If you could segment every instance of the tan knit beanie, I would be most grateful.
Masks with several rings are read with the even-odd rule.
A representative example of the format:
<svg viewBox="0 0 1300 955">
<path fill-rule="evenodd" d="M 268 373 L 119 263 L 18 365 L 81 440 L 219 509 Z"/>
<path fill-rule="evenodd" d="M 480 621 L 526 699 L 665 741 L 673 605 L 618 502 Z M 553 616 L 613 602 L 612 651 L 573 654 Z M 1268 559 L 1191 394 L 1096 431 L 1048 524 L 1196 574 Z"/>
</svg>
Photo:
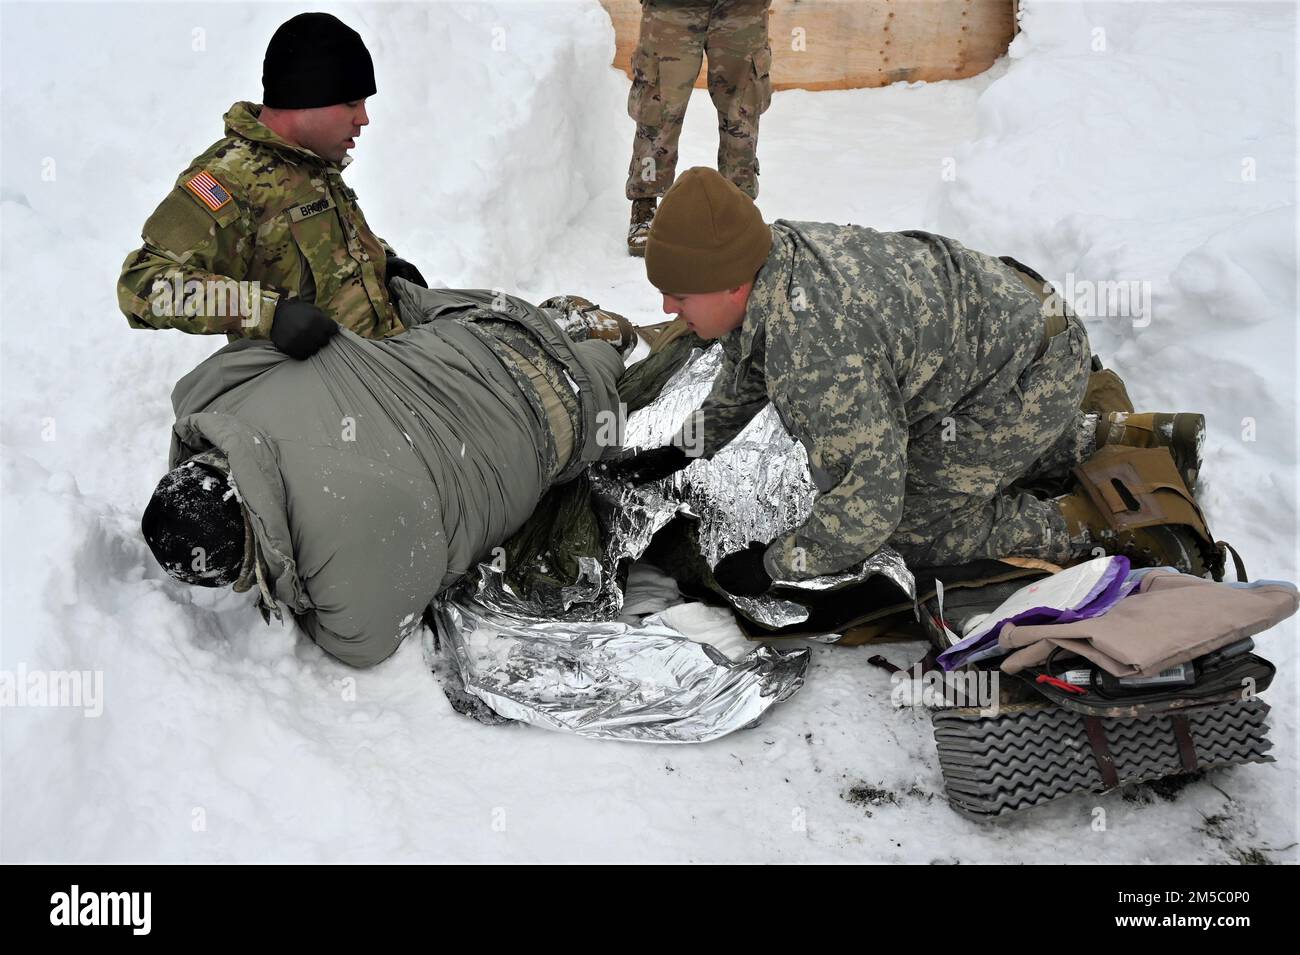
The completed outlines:
<svg viewBox="0 0 1300 955">
<path fill-rule="evenodd" d="M 712 292 L 735 288 L 753 279 L 771 252 L 772 234 L 752 199 L 714 169 L 696 166 L 680 175 L 664 197 L 652 222 L 644 254 L 649 281 L 662 292 L 687 294 Z"/>
</svg>

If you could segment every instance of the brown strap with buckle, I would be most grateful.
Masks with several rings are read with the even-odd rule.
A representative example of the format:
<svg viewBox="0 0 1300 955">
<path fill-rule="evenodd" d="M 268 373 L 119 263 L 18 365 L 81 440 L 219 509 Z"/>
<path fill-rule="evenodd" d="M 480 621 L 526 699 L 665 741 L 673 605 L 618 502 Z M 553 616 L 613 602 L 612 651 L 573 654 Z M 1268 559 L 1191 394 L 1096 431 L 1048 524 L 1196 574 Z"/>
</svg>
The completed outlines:
<svg viewBox="0 0 1300 955">
<path fill-rule="evenodd" d="M 1187 717 L 1182 714 L 1174 714 L 1170 716 L 1175 738 L 1178 744 L 1181 763 L 1187 772 L 1193 772 L 1198 768 L 1199 764 Z"/>
<path fill-rule="evenodd" d="M 1120 785 L 1113 755 L 1110 750 L 1103 725 L 1099 717 L 1085 716 L 1084 722 L 1091 749 L 1106 788 L 1112 789 Z"/>
</svg>

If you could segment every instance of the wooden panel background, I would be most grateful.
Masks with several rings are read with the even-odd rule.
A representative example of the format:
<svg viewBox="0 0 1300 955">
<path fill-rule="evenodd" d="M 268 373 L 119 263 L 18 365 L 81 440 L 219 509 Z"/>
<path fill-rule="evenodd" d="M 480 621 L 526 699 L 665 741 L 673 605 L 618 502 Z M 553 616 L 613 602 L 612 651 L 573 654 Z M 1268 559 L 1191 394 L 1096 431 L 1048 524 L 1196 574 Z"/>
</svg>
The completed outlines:
<svg viewBox="0 0 1300 955">
<path fill-rule="evenodd" d="M 773 51 L 773 80 L 775 89 L 801 88 L 815 90 L 882 86 L 901 81 L 931 81 L 969 77 L 987 69 L 1005 51 L 1016 30 L 1015 0 L 773 0 L 769 29 Z M 614 65 L 630 73 L 630 56 L 638 38 L 641 10 L 640 0 L 601 0 L 615 26 L 617 45 Z M 704 86 L 703 69 L 696 85 Z M 796 39 L 801 37 L 803 48 L 798 50 Z"/>
</svg>

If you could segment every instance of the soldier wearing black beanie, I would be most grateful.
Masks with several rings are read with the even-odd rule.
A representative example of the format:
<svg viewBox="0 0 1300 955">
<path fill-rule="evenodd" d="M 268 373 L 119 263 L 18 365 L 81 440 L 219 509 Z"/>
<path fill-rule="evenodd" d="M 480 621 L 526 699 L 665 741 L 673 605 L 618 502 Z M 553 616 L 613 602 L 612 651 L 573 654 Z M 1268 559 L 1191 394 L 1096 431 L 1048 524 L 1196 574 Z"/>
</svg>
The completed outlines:
<svg viewBox="0 0 1300 955">
<path fill-rule="evenodd" d="M 402 258 L 369 227 L 355 193 L 341 178 L 363 129 L 370 123 L 366 104 L 376 92 L 374 65 L 360 34 L 331 15 L 304 12 L 279 25 L 269 43 L 263 63 L 263 104 L 237 101 L 224 116 L 225 135 L 192 161 L 142 230 L 144 245 L 127 256 L 118 285 L 118 302 L 133 328 L 176 328 L 192 333 L 267 340 L 294 359 L 306 360 L 329 343 L 340 326 L 366 338 L 384 338 L 404 330 L 392 284 L 398 278 L 428 287 L 417 267 Z M 178 308 L 171 288 L 212 282 L 214 277 L 250 285 L 235 308 Z"/>
<path fill-rule="evenodd" d="M 267 48 L 263 69 L 263 104 L 274 109 L 309 109 L 356 101 L 375 94 L 376 86 L 372 59 L 359 34 L 332 15 L 321 13 L 304 13 L 291 18 L 277 29 Z"/>
</svg>

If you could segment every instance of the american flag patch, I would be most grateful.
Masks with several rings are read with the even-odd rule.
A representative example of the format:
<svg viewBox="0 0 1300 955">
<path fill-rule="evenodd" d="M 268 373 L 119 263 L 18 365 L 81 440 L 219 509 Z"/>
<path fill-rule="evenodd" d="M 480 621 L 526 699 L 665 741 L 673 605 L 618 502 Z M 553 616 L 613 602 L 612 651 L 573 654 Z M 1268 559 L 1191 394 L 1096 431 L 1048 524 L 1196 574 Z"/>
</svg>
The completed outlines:
<svg viewBox="0 0 1300 955">
<path fill-rule="evenodd" d="M 200 201 L 214 213 L 231 201 L 231 196 L 210 173 L 205 171 L 195 175 L 184 184 Z"/>
</svg>

